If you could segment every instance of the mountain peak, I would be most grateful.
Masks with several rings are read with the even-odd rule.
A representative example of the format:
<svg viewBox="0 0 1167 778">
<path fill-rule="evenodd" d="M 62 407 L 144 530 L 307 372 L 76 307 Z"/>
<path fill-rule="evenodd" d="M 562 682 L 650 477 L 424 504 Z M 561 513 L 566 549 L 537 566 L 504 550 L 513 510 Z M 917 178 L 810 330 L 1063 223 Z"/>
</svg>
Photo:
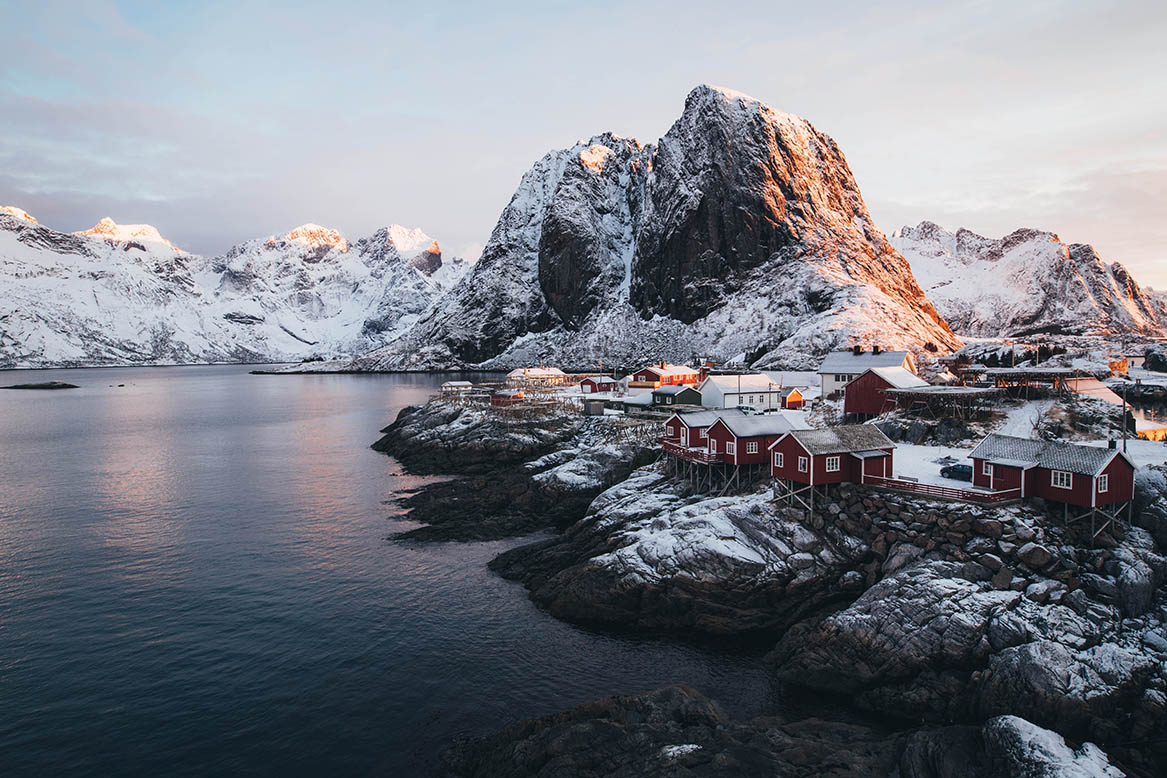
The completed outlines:
<svg viewBox="0 0 1167 778">
<path fill-rule="evenodd" d="M 295 228 L 279 238 L 273 237 L 266 242 L 270 245 L 280 241 L 300 243 L 310 248 L 317 249 L 324 247 L 335 248 L 343 252 L 348 251 L 348 244 L 345 239 L 337 230 L 323 227 L 313 223 L 308 223 Z"/>
<path fill-rule="evenodd" d="M 0 214 L 8 215 L 23 221 L 29 222 L 33 224 L 39 224 L 38 220 L 22 209 L 15 206 L 0 206 Z"/>
<path fill-rule="evenodd" d="M 156 228 L 147 224 L 119 224 L 109 217 L 104 217 L 93 227 L 87 230 L 80 231 L 74 234 L 101 238 L 121 243 L 144 243 L 161 244 L 175 251 L 181 251 L 173 244 L 164 238 Z"/>
</svg>

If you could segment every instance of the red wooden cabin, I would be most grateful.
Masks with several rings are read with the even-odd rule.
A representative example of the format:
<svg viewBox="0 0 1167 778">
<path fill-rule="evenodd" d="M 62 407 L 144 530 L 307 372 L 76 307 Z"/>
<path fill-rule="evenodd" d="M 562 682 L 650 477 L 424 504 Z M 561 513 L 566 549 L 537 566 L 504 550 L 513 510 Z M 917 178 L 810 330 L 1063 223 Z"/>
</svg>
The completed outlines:
<svg viewBox="0 0 1167 778">
<path fill-rule="evenodd" d="M 707 432 L 709 453 L 720 455 L 723 462 L 734 465 L 764 465 L 768 460 L 767 447 L 777 438 L 805 424 L 800 418 L 789 417 L 780 413 L 774 414 L 723 416 L 710 426 Z"/>
<path fill-rule="evenodd" d="M 846 384 L 844 391 L 844 413 L 848 416 L 862 418 L 871 418 L 893 409 L 895 405 L 894 399 L 887 396 L 886 390 L 890 388 L 918 388 L 929 384 L 903 367 L 880 367 L 868 369 L 856 378 Z"/>
<path fill-rule="evenodd" d="M 581 393 L 586 393 L 609 392 L 618 390 L 619 386 L 618 380 L 610 377 L 601 376 L 599 377 L 589 377 L 580 382 Z"/>
<path fill-rule="evenodd" d="M 970 455 L 973 461 L 973 482 L 977 486 L 994 491 L 1020 488 L 1022 497 L 1037 497 L 1082 508 L 1096 508 L 1128 502 L 1133 499 L 1135 466 L 1127 455 L 1115 449 L 991 434 L 981 441 Z"/>
<path fill-rule="evenodd" d="M 771 474 L 776 478 L 814 486 L 848 482 L 862 484 L 865 476 L 889 477 L 893 474 L 892 463 L 894 444 L 875 426 L 860 424 L 812 430 L 793 430 L 775 440 L 769 447 Z"/>
<path fill-rule="evenodd" d="M 508 407 L 522 402 L 524 398 L 524 394 L 522 390 L 516 389 L 504 389 L 493 393 L 490 398 L 490 404 L 494 407 Z"/>
<path fill-rule="evenodd" d="M 629 380 L 629 388 L 658 388 L 665 385 L 675 385 L 698 384 L 702 378 L 701 372 L 695 369 L 684 366 L 669 364 L 663 361 L 658 364 L 646 367 L 632 374 Z"/>
<path fill-rule="evenodd" d="M 743 416 L 742 412 L 736 409 L 715 410 L 673 414 L 665 423 L 665 440 L 687 448 L 694 448 L 698 447 L 707 448 L 707 432 L 710 426 L 724 416 Z"/>
</svg>

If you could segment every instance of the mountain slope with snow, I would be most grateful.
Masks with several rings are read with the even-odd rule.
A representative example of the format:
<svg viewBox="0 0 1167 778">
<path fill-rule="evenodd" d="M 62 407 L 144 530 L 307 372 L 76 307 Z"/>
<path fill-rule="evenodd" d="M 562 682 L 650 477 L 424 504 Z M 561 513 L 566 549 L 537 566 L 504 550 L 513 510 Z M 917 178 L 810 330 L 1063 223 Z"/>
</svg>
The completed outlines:
<svg viewBox="0 0 1167 778">
<path fill-rule="evenodd" d="M 952 348 L 958 341 L 922 293 L 906 263 L 873 223 L 840 149 L 804 119 L 780 113 L 741 93 L 702 85 L 690 93 L 681 116 L 656 147 L 606 133 L 545 156 L 523 177 L 474 270 L 402 338 L 353 362 L 355 367 L 375 369 L 473 365 L 503 367 L 544 359 L 576 364 L 602 360 L 685 359 L 699 353 L 723 359 L 746 353 L 759 364 L 805 367 L 815 363 L 817 355 L 861 339 L 891 348 Z"/>
<path fill-rule="evenodd" d="M 220 257 L 206 258 L 180 251 L 149 225 L 119 225 L 106 218 L 91 229 L 72 234 L 49 229 L 18 208 L 4 207 L 0 219 L 0 367 L 15 367 L 261 361 L 295 361 L 315 356 L 344 356 L 373 348 L 405 330 L 458 280 L 469 264 L 459 259 L 443 260 L 438 244 L 422 232 L 393 225 L 350 245 L 338 232 L 307 224 L 286 234 L 242 243 Z"/>
<path fill-rule="evenodd" d="M 1143 291 L 1122 265 L 1116 262 L 1108 265 L 1088 244 L 1065 244 L 1054 233 L 1022 228 L 1000 239 L 989 239 L 962 228 L 951 232 L 927 220 L 914 227 L 906 226 L 892 235 L 891 242 L 910 263 L 915 276 L 937 308 L 956 331 L 969 336 L 1024 336 L 1038 334 L 1099 334 L 1114 333 L 1167 334 L 1167 311 L 1163 300 Z"/>
</svg>

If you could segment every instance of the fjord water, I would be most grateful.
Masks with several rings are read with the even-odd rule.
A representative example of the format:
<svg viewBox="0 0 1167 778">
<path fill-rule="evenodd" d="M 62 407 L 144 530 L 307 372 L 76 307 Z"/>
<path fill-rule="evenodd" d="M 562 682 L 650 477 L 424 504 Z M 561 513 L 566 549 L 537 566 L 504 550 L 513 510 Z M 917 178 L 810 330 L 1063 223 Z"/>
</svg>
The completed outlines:
<svg viewBox="0 0 1167 778">
<path fill-rule="evenodd" d="M 424 402 L 449 375 L 254 376 L 234 366 L 0 372 L 0 384 L 58 380 L 80 385 L 72 391 L 0 391 L 0 775 L 142 776 L 173 775 L 429 775 L 452 737 L 489 732 L 515 719 L 547 713 L 590 699 L 686 681 L 715 698 L 732 715 L 750 715 L 772 705 L 774 694 L 759 656 L 592 632 L 560 623 L 533 607 L 520 587 L 488 573 L 485 562 L 512 543 L 405 544 L 389 538 L 406 524 L 393 498 L 425 483 L 367 447 L 402 406 Z"/>
</svg>

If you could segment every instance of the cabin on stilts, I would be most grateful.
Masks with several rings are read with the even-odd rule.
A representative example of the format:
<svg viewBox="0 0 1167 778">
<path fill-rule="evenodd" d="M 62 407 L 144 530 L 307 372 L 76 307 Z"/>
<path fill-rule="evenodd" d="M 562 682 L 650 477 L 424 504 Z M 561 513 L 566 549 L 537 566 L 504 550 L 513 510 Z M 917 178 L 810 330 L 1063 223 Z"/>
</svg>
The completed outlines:
<svg viewBox="0 0 1167 778">
<path fill-rule="evenodd" d="M 1092 541 L 1112 525 L 1125 522 L 1129 527 L 1134 495 L 1134 478 L 1136 467 L 1132 460 L 1111 441 L 1108 448 L 990 434 L 979 443 L 970 454 L 973 464 L 974 485 L 990 489 L 1019 489 L 1021 498 L 1038 497 L 1062 505 L 1063 522 L 1068 525 L 1090 519 Z"/>
<path fill-rule="evenodd" d="M 775 480 L 774 489 L 775 498 L 787 504 L 796 504 L 813 513 L 816 500 L 825 500 L 832 486 L 842 483 L 864 484 L 866 477 L 889 477 L 892 473 L 894 443 L 874 425 L 854 424 L 821 429 L 793 430 L 773 441 L 768 447 L 770 471 Z"/>
</svg>

